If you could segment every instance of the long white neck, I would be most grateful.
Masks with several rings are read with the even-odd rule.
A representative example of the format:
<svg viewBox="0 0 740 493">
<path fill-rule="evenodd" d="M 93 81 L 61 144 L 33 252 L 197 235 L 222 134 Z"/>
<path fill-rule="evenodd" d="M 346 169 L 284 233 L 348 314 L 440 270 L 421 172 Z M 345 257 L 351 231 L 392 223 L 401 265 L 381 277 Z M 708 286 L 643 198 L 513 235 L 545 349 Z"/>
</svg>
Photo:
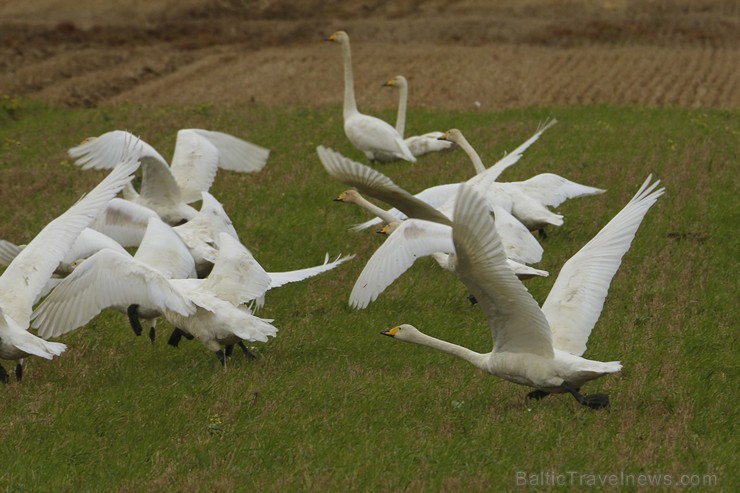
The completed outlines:
<svg viewBox="0 0 740 493">
<path fill-rule="evenodd" d="M 344 67 L 344 97 L 343 116 L 345 120 L 350 116 L 358 112 L 355 98 L 351 56 L 351 50 L 349 40 L 345 42 L 341 43 L 342 52 Z"/>
<path fill-rule="evenodd" d="M 358 194 L 353 200 L 356 204 L 360 206 L 372 214 L 378 217 L 383 221 L 389 224 L 398 221 L 398 219 L 387 211 L 381 208 L 370 202 L 363 197 Z"/>
<path fill-rule="evenodd" d="M 477 367 L 485 371 L 490 371 L 487 364 L 489 353 L 484 354 L 476 352 L 462 346 L 458 345 L 439 339 L 432 337 L 421 332 L 417 332 L 412 339 L 408 339 L 404 342 L 410 342 L 434 348 L 465 360 Z"/>
<path fill-rule="evenodd" d="M 475 169 L 477 174 L 483 173 L 486 169 L 479 155 L 475 150 L 464 137 L 465 136 L 460 135 L 456 142 L 463 150 L 469 157 Z"/>
<path fill-rule="evenodd" d="M 399 104 L 396 123 L 395 127 L 400 136 L 403 138 L 405 130 L 405 124 L 407 107 L 408 97 L 408 86 L 402 83 L 399 87 Z"/>
</svg>

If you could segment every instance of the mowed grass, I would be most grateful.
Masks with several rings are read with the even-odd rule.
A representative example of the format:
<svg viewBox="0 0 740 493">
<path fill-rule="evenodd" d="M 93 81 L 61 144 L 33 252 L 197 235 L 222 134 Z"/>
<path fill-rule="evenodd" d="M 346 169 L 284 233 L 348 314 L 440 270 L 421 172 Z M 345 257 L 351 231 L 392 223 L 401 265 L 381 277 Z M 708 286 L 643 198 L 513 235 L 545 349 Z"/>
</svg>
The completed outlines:
<svg viewBox="0 0 740 493">
<path fill-rule="evenodd" d="M 0 178 L 3 208 L 0 218 L 0 237 L 23 244 L 105 175 L 101 172 L 84 172 L 71 165 L 64 151 L 84 138 L 114 129 L 130 129 L 170 158 L 178 128 L 197 127 L 229 132 L 273 149 L 267 168 L 255 176 L 220 172 L 211 190 L 223 203 L 243 241 L 268 271 L 290 270 L 320 263 L 326 254 L 356 254 L 355 259 L 322 276 L 270 292 L 262 316 L 275 319 L 279 337 L 257 347 L 258 361 L 246 361 L 237 350 L 225 370 L 198 341 L 184 341 L 177 350 L 165 344 L 171 326 L 161 321 L 155 346 L 145 337 L 135 338 L 122 314 L 108 310 L 85 327 L 60 338 L 70 349 L 55 360 L 27 359 L 24 381 L 0 388 L 2 462 L 0 488 L 5 491 L 495 491 L 534 486 L 554 487 L 554 480 L 585 488 L 602 479 L 588 475 L 615 475 L 631 489 L 639 489 L 639 474 L 663 475 L 656 480 L 713 484 L 729 492 L 737 487 L 737 373 L 738 145 L 740 129 L 738 112 L 628 109 L 605 107 L 537 109 L 491 113 L 410 111 L 409 132 L 460 127 L 488 165 L 529 137 L 546 117 L 560 120 L 501 179 L 512 181 L 550 171 L 609 191 L 604 195 L 573 200 L 560 207 L 566 225 L 550 231 L 541 265 L 552 276 L 526 282 L 536 300 L 543 302 L 561 266 L 623 207 L 650 173 L 661 179 L 667 191 L 648 214 L 618 272 L 585 356 L 597 360 L 622 360 L 624 371 L 590 383 L 584 391 L 610 393 L 611 409 L 592 412 L 565 394 L 535 402 L 524 399 L 528 389 L 491 377 L 446 354 L 381 337 L 379 331 L 399 323 L 411 323 L 432 335 L 487 353 L 493 345 L 481 311 L 466 301 L 466 289 L 451 275 L 424 258 L 364 311 L 351 310 L 346 302 L 355 279 L 381 239 L 371 231 L 351 232 L 348 227 L 369 218 L 363 211 L 331 200 L 347 187 L 325 174 L 314 149 L 321 143 L 364 162 L 343 136 L 340 110 L 273 109 L 251 106 L 64 110 L 7 101 L 0 116 Z M 422 158 L 417 164 L 395 163 L 377 167 L 410 191 L 472 177 L 473 167 L 460 150 Z"/>
</svg>

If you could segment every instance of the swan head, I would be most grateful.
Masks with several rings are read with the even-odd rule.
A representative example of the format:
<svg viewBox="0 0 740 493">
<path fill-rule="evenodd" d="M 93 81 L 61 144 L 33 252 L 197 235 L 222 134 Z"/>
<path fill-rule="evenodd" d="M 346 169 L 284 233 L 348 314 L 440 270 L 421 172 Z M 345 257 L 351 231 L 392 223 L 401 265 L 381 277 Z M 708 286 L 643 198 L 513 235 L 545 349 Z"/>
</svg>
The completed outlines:
<svg viewBox="0 0 740 493">
<path fill-rule="evenodd" d="M 395 87 L 401 89 L 407 87 L 407 81 L 404 76 L 398 75 L 388 80 L 382 84 L 383 87 L 387 86 L 388 87 Z"/>
<path fill-rule="evenodd" d="M 465 139 L 462 133 L 459 129 L 454 128 L 445 132 L 442 136 L 437 139 L 442 140 L 449 141 L 458 144 Z"/>
<path fill-rule="evenodd" d="M 325 41 L 336 42 L 342 44 L 349 43 L 349 35 L 345 31 L 339 30 L 330 35 Z"/>
<path fill-rule="evenodd" d="M 334 200 L 335 201 L 347 203 L 357 203 L 361 196 L 359 192 L 353 189 L 349 189 L 340 193 Z"/>
<path fill-rule="evenodd" d="M 401 226 L 402 222 L 400 221 L 395 221 L 393 222 L 388 224 L 379 230 L 377 230 L 377 233 L 389 236 Z"/>
<path fill-rule="evenodd" d="M 394 338 L 403 341 L 413 341 L 417 339 L 421 332 L 413 326 L 409 324 L 402 324 L 395 327 L 381 331 L 380 334 Z"/>
</svg>

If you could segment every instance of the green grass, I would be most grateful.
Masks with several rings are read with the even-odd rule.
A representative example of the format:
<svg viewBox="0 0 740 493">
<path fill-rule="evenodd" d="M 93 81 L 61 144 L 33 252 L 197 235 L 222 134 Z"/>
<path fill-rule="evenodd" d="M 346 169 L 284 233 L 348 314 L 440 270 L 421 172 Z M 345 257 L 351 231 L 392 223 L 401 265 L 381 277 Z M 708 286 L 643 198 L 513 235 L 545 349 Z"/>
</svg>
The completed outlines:
<svg viewBox="0 0 740 493">
<path fill-rule="evenodd" d="M 379 330 L 407 321 L 433 335 L 482 351 L 490 351 L 491 339 L 480 310 L 467 304 L 464 286 L 427 259 L 419 262 L 364 312 L 348 308 L 348 294 L 364 263 L 381 241 L 372 232 L 354 233 L 347 226 L 367 219 L 363 212 L 331 200 L 346 187 L 326 175 L 314 152 L 321 143 L 361 160 L 342 135 L 340 110 L 273 109 L 253 106 L 64 110 L 7 100 L 0 110 L 0 178 L 3 207 L 0 238 L 24 243 L 105 175 L 73 168 L 64 151 L 84 138 L 120 127 L 136 133 L 170 157 L 177 128 L 198 127 L 231 132 L 274 150 L 266 169 L 254 176 L 220 172 L 211 190 L 224 204 L 242 238 L 268 271 L 289 270 L 321 262 L 325 253 L 357 253 L 356 259 L 325 275 L 270 292 L 261 315 L 275 319 L 279 337 L 257 348 L 257 362 L 235 357 L 224 371 L 202 344 L 184 341 L 176 350 L 164 344 L 170 328 L 162 321 L 156 345 L 134 337 L 122 315 L 107 311 L 86 327 L 61 338 L 70 348 L 56 360 L 28 359 L 23 383 L 0 387 L 2 463 L 0 489 L 9 491 L 492 491 L 517 489 L 517 473 L 639 474 L 710 475 L 728 492 L 737 488 L 737 358 L 736 353 L 738 225 L 737 170 L 740 129 L 738 112 L 628 109 L 605 107 L 537 109 L 491 113 L 410 111 L 409 132 L 460 127 L 488 164 L 529 137 L 539 122 L 552 115 L 560 120 L 502 179 L 516 181 L 549 170 L 581 183 L 608 188 L 606 195 L 569 201 L 560 208 L 567 221 L 544 242 L 545 256 L 539 267 L 551 271 L 551 277 L 527 282 L 536 299 L 543 301 L 562 264 L 624 206 L 650 172 L 662 179 L 667 191 L 649 213 L 612 284 L 602 316 L 593 333 L 586 357 L 622 361 L 624 371 L 589 384 L 587 392 L 609 392 L 611 409 L 594 413 L 562 394 L 533 403 L 523 398 L 528 389 L 491 377 L 448 355 L 380 337 Z M 379 169 L 410 190 L 471 177 L 474 169 L 460 150 L 421 159 L 416 165 L 386 164 Z M 591 477 L 572 476 L 575 485 L 588 485 Z"/>
</svg>

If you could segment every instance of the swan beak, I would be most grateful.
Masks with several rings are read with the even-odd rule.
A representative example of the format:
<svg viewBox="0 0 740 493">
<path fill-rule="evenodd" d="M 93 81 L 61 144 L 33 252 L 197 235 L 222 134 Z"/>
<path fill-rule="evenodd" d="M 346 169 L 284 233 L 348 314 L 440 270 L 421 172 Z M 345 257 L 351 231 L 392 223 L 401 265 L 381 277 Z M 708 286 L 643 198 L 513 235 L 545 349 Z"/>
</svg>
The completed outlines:
<svg viewBox="0 0 740 493">
<path fill-rule="evenodd" d="M 393 328 L 381 331 L 380 334 L 383 335 L 387 336 L 394 337 L 395 335 L 398 331 L 398 327 L 395 327 Z"/>
<path fill-rule="evenodd" d="M 337 34 L 336 32 L 332 34 L 331 35 L 324 39 L 324 41 L 332 42 L 336 41 L 336 34 Z"/>
<path fill-rule="evenodd" d="M 437 140 L 441 140 L 445 141 L 449 140 L 448 137 L 449 132 L 445 132 L 442 136 L 438 137 Z"/>
<path fill-rule="evenodd" d="M 376 231 L 376 233 L 385 235 L 389 235 L 390 225 L 385 225 L 384 227 L 379 230 Z"/>
<path fill-rule="evenodd" d="M 337 197 L 333 199 L 334 201 L 343 202 L 344 202 L 345 196 L 345 192 L 341 192 Z"/>
<path fill-rule="evenodd" d="M 381 85 L 381 87 L 390 86 L 394 86 L 394 82 L 393 79 L 389 79 L 391 80 L 388 80 Z"/>
</svg>

